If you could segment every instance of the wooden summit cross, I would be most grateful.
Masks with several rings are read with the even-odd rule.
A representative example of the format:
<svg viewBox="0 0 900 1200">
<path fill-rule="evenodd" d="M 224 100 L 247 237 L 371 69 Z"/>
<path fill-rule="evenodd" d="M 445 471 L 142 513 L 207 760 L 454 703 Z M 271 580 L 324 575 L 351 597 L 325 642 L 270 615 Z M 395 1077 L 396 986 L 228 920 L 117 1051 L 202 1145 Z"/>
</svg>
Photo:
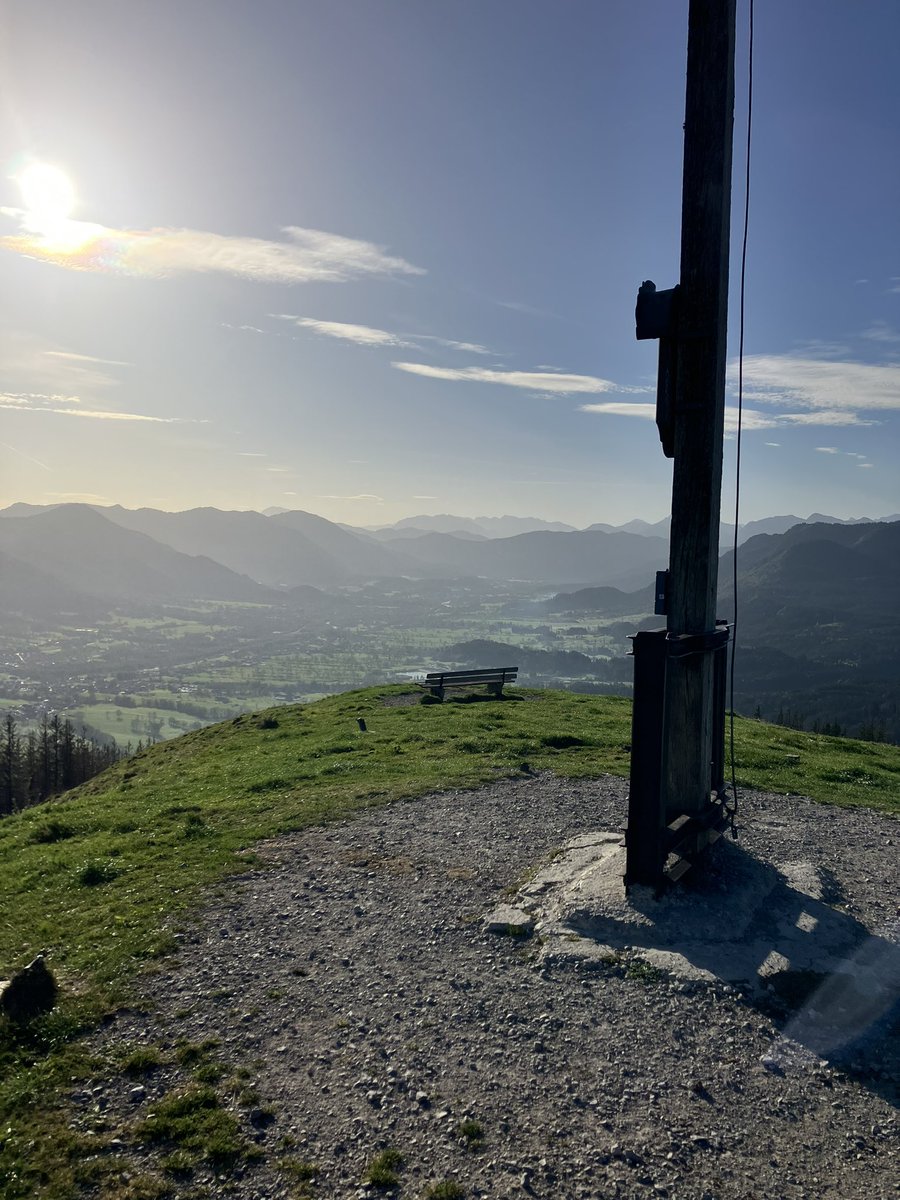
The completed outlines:
<svg viewBox="0 0 900 1200">
<path fill-rule="evenodd" d="M 632 640 L 635 660 L 630 794 L 626 843 L 626 886 L 643 883 L 660 891 L 668 881 L 679 878 L 705 846 L 717 838 L 725 824 L 724 789 L 725 672 L 728 627 L 715 621 L 723 441 L 734 82 L 735 0 L 690 0 L 685 115 L 680 284 L 660 293 L 649 280 L 640 288 L 636 313 L 638 339 L 659 338 L 657 423 L 665 455 L 674 458 L 669 570 L 658 578 L 656 612 L 667 615 L 667 629 L 637 633 Z"/>
</svg>

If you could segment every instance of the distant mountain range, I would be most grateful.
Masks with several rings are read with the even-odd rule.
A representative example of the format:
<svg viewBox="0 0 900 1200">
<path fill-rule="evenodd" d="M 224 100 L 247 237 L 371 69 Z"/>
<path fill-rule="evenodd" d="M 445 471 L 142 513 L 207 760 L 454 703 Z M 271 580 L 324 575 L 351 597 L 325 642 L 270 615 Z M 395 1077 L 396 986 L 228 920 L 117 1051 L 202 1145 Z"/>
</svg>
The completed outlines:
<svg viewBox="0 0 900 1200">
<path fill-rule="evenodd" d="M 0 522 L 0 552 L 3 556 L 0 597 L 6 611 L 79 611 L 100 601 L 107 604 L 176 602 L 200 599 L 243 601 L 262 601 L 269 598 L 266 589 L 206 556 L 189 556 L 140 532 L 125 530 L 87 505 L 64 505 L 37 511 L 28 516 L 10 516 Z"/>
<path fill-rule="evenodd" d="M 181 512 L 67 504 L 43 507 L 18 504 L 0 512 L 0 551 L 50 575 L 59 589 L 116 603 L 134 599 L 147 602 L 210 598 L 256 600 L 288 596 L 297 587 L 329 588 L 379 577 L 483 577 L 493 580 L 518 580 L 551 586 L 614 585 L 627 589 L 646 583 L 668 558 L 664 539 L 619 532 L 542 530 L 493 539 L 464 530 L 460 535 L 430 532 L 383 541 L 362 530 L 354 530 L 299 510 L 265 516 L 261 513 L 200 508 Z M 5 594 L 0 580 L 0 602 Z"/>
<path fill-rule="evenodd" d="M 46 605 L 48 586 L 72 602 L 79 596 L 118 602 L 136 599 L 147 602 L 195 599 L 264 600 L 289 597 L 296 587 L 330 588 L 375 578 L 419 578 L 480 577 L 500 581 L 521 581 L 568 592 L 584 588 L 601 589 L 570 600 L 571 606 L 629 616 L 669 557 L 663 523 L 630 522 L 626 527 L 595 526 L 585 530 L 542 528 L 500 537 L 465 527 L 454 533 L 422 530 L 408 520 L 376 534 L 336 524 L 314 514 L 298 511 L 263 513 L 199 508 L 181 512 L 65 504 L 45 507 L 17 504 L 0 512 L 0 550 L 7 567 L 0 582 L 0 600 L 19 608 L 33 595 Z M 813 613 L 820 625 L 826 612 L 854 613 L 857 620 L 895 611 L 897 549 L 891 541 L 900 524 L 828 520 L 809 525 L 787 515 L 748 524 L 741 533 L 762 529 L 743 544 L 739 556 L 743 597 L 767 630 L 790 626 L 798 637 Z M 726 554 L 721 570 L 723 599 L 730 588 L 730 556 Z M 533 521 L 529 518 L 478 518 L 479 522 Z M 455 524 L 465 519 L 448 516 L 430 520 Z"/>
<path fill-rule="evenodd" d="M 426 533 L 442 533 L 457 537 L 503 539 L 523 533 L 543 531 L 560 532 L 579 532 L 575 527 L 559 522 L 546 521 L 539 518 L 511 516 L 470 518 L 449 514 L 410 516 L 390 525 L 362 527 L 342 526 L 349 531 L 369 535 L 382 542 L 419 537 Z M 790 514 L 770 517 L 741 524 L 738 539 L 739 545 L 756 535 L 764 533 L 781 533 L 798 524 L 871 524 L 874 519 L 866 517 L 845 519 L 814 512 L 805 518 Z M 652 523 L 637 518 L 620 525 L 599 522 L 580 532 L 628 533 L 643 536 L 669 538 L 670 517 Z M 734 525 L 724 521 L 720 524 L 720 548 L 724 550 L 734 545 Z M 900 513 L 879 519 L 885 523 L 900 520 Z M 283 509 L 268 509 L 267 514 L 283 513 Z"/>
<path fill-rule="evenodd" d="M 392 525 L 367 527 L 367 531 L 382 535 L 388 535 L 410 531 L 435 532 L 453 534 L 466 533 L 494 538 L 514 536 L 518 534 L 546 530 L 557 532 L 574 532 L 576 527 L 559 522 L 552 522 L 533 517 L 512 516 L 467 518 L 448 514 L 414 516 L 401 519 Z"/>
<path fill-rule="evenodd" d="M 854 734 L 862 729 L 900 741 L 900 622 L 897 617 L 900 588 L 900 520 L 877 523 L 824 523 L 795 525 L 783 533 L 755 535 L 741 547 L 738 556 L 738 646 L 735 699 L 738 711 L 751 714 L 758 705 L 766 719 L 776 719 L 779 713 L 802 714 L 807 726 L 839 723 Z M 652 611 L 652 594 L 646 589 L 630 594 L 614 588 L 591 588 L 553 597 L 540 607 L 550 615 L 592 612 L 608 617 L 631 616 Z M 719 613 L 730 620 L 734 608 L 732 552 L 719 559 Z M 644 619 L 644 627 L 663 626 L 664 617 Z"/>
<path fill-rule="evenodd" d="M 760 534 L 780 534 L 797 525 L 821 523 L 843 525 L 872 524 L 872 519 L 868 517 L 844 519 L 814 512 L 806 518 L 790 515 L 774 516 L 740 524 L 738 540 L 739 545 Z M 669 537 L 670 518 L 667 517 L 653 524 L 637 519 L 620 526 L 614 526 L 602 523 L 591 525 L 589 529 L 611 532 L 616 531 L 628 532 L 646 536 Z M 720 550 L 734 546 L 734 525 L 724 521 L 720 525 Z M 900 513 L 880 519 L 884 522 L 900 521 Z"/>
</svg>

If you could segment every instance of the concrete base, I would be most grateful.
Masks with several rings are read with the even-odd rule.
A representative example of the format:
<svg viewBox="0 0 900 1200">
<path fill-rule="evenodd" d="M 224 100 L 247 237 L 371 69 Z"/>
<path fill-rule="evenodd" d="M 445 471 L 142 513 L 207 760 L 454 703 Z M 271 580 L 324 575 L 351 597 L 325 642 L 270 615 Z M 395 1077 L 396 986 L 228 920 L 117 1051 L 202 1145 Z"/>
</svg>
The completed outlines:
<svg viewBox="0 0 900 1200">
<path fill-rule="evenodd" d="M 657 900 L 649 888 L 624 889 L 625 849 L 621 834 L 598 832 L 579 836 L 520 890 L 513 903 L 532 917 L 542 941 L 541 955 L 545 962 L 615 963 L 642 960 L 680 980 L 736 985 L 756 998 L 769 997 L 797 1015 L 791 1036 L 825 1054 L 830 1045 L 844 1044 L 869 1028 L 900 1001 L 900 927 L 872 934 L 850 915 L 826 903 L 823 879 L 815 866 L 807 862 L 765 863 L 724 838 L 707 854 L 702 867 Z"/>
</svg>

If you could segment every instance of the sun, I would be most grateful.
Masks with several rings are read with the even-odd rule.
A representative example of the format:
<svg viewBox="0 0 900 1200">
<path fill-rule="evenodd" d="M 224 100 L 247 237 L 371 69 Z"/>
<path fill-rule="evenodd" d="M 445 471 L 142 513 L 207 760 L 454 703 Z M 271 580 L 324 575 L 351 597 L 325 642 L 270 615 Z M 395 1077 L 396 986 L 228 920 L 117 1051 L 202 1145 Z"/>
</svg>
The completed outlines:
<svg viewBox="0 0 900 1200">
<path fill-rule="evenodd" d="M 75 207 L 76 197 L 74 186 L 66 173 L 58 167 L 46 163 L 34 162 L 24 168 L 17 177 L 27 215 L 37 224 L 51 227 L 66 221 Z"/>
</svg>

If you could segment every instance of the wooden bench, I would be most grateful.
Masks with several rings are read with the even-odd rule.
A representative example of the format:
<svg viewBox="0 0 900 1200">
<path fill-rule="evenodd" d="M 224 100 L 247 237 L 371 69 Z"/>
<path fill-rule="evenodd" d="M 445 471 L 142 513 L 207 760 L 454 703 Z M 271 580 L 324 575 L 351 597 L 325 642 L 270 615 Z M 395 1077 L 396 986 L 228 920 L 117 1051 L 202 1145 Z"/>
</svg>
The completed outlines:
<svg viewBox="0 0 900 1200">
<path fill-rule="evenodd" d="M 489 691 L 498 696 L 502 694 L 503 684 L 516 682 L 518 667 L 497 668 L 433 672 L 426 674 L 425 679 L 417 682 L 419 686 L 429 691 L 431 695 L 443 700 L 446 688 L 467 687 L 485 685 Z"/>
</svg>

